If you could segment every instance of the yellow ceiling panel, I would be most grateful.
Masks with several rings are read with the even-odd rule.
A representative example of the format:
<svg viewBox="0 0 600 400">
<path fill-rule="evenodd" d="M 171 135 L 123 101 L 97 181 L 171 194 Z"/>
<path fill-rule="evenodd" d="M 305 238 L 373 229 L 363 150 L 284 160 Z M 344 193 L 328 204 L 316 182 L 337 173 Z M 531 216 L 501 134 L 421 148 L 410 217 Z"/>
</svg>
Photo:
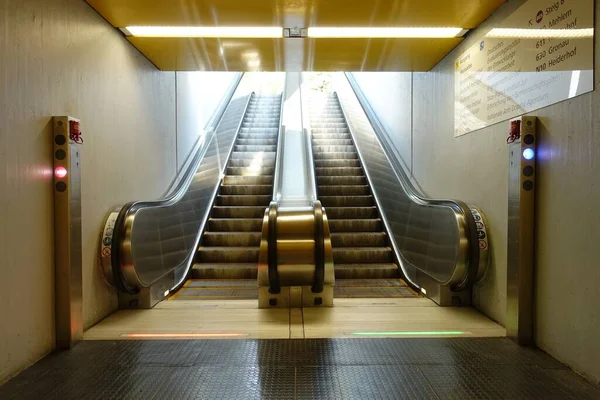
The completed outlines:
<svg viewBox="0 0 600 400">
<path fill-rule="evenodd" d="M 216 26 L 282 26 L 284 15 L 301 15 L 305 17 L 306 27 L 311 26 L 434 26 L 472 28 L 476 27 L 493 13 L 506 0 L 305 0 L 116 0 L 86 0 L 115 27 L 122 27 L 134 25 L 193 25 Z"/>
<path fill-rule="evenodd" d="M 458 27 L 468 29 L 477 27 L 505 2 L 505 0 L 369 0 L 343 0 L 338 1 L 312 0 L 313 6 L 311 10 L 312 19 L 311 26 L 418 26 L 441 27 Z"/>
<path fill-rule="evenodd" d="M 215 26 L 281 26 L 283 14 L 278 4 L 280 0 L 260 0 L 256 1 L 248 0 L 86 0 L 94 8 L 115 27 L 121 27 L 137 25 L 173 25 L 177 26 L 192 25 Z"/>
<path fill-rule="evenodd" d="M 430 40 L 428 39 L 310 39 L 305 52 L 308 56 L 305 61 L 304 70 L 309 71 L 429 71 L 447 54 L 463 40 L 460 38 Z"/>
<path fill-rule="evenodd" d="M 432 40 L 428 39 L 307 39 L 304 43 L 304 54 L 301 62 L 290 65 L 288 56 L 287 68 L 308 71 L 428 71 L 463 39 L 457 38 Z M 286 62 L 286 49 L 297 47 L 286 47 L 287 41 L 303 39 L 220 39 L 182 38 L 148 38 L 130 37 L 129 40 L 159 68 L 165 71 L 282 71 Z"/>
<path fill-rule="evenodd" d="M 129 41 L 135 46 L 160 69 L 166 71 L 281 71 L 281 66 L 277 64 L 282 59 L 281 55 L 283 39 L 225 39 L 203 38 L 154 38 L 128 37 Z"/>
<path fill-rule="evenodd" d="M 417 26 L 474 28 L 490 16 L 506 0 L 88 0 L 86 1 L 114 26 L 120 28 L 137 25 L 172 26 L 272 26 L 291 27 L 292 22 L 300 27 L 321 26 L 353 27 Z M 162 38 L 129 37 L 130 42 L 162 70 L 204 70 L 277 71 L 303 68 L 307 70 L 386 71 L 428 71 L 457 45 L 460 39 L 254 39 Z M 304 40 L 303 46 L 291 45 L 289 40 Z"/>
</svg>

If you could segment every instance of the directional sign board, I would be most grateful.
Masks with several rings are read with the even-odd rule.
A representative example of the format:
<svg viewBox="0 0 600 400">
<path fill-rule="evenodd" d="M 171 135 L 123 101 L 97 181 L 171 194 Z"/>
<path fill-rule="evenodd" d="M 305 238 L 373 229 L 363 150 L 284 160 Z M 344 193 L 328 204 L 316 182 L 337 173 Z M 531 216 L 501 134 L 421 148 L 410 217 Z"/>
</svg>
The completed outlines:
<svg viewBox="0 0 600 400">
<path fill-rule="evenodd" d="M 455 136 L 459 136 L 558 102 L 592 91 L 594 87 L 593 75 L 594 65 L 594 0 L 529 0 L 508 17 L 487 32 L 479 41 L 460 56 L 455 62 Z"/>
</svg>

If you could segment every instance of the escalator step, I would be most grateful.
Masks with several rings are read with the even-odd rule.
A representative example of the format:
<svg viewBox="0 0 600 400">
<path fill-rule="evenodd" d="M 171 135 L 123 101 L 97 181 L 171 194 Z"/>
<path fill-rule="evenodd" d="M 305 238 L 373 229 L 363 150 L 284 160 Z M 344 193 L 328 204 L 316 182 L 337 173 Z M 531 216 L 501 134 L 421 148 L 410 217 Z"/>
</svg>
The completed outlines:
<svg viewBox="0 0 600 400">
<path fill-rule="evenodd" d="M 216 205 L 219 206 L 260 206 L 267 207 L 272 199 L 272 195 L 235 195 L 237 196 L 229 195 L 218 195 Z"/>
<path fill-rule="evenodd" d="M 192 269 L 192 279 L 252 279 L 256 282 L 258 267 L 258 263 L 195 263 Z"/>
<path fill-rule="evenodd" d="M 349 233 L 345 232 L 343 233 L 331 233 L 331 243 L 334 248 L 355 247 L 365 246 L 374 247 L 383 247 L 387 245 L 388 238 L 386 232 L 365 232 Z"/>
<path fill-rule="evenodd" d="M 272 185 L 222 185 L 220 195 L 268 195 L 272 194 Z"/>
<path fill-rule="evenodd" d="M 225 219 L 209 218 L 209 231 L 232 232 L 240 231 L 249 232 L 262 232 L 262 227 L 263 219 L 261 218 L 250 219 L 246 218 L 234 219 Z"/>
<path fill-rule="evenodd" d="M 356 159 L 315 159 L 315 167 L 318 168 L 344 167 L 361 167 L 360 160 Z"/>
<path fill-rule="evenodd" d="M 266 185 L 271 188 L 273 184 L 273 179 L 274 179 L 272 175 L 251 176 L 245 175 L 226 175 L 223 181 L 223 185 L 245 185 L 243 186 L 252 185 Z"/>
<path fill-rule="evenodd" d="M 232 153 L 230 162 L 234 160 L 247 159 L 251 160 L 255 162 L 258 160 L 265 160 L 270 159 L 275 160 L 276 155 L 275 151 L 246 152 L 234 151 Z"/>
<path fill-rule="evenodd" d="M 272 187 L 278 138 L 282 95 L 267 96 L 252 94 L 227 166 L 227 174 L 223 179 L 218 195 L 196 256 L 196 262 L 192 269 L 192 279 L 173 298 L 182 300 L 189 299 L 257 299 L 257 283 L 258 259 L 264 213 L 272 198 Z"/>
<path fill-rule="evenodd" d="M 319 167 L 315 168 L 316 177 L 325 176 L 364 176 L 362 168 L 358 167 L 330 167 L 326 168 Z"/>
<path fill-rule="evenodd" d="M 371 264 L 367 263 L 355 264 L 348 264 L 336 263 L 334 265 L 335 279 L 385 279 L 398 278 L 399 274 L 398 266 L 393 263 L 381 263 Z"/>
<path fill-rule="evenodd" d="M 367 185 L 368 183 L 366 176 L 318 176 L 317 179 L 317 185 L 322 186 L 328 185 L 331 186 L 336 185 L 334 186 L 357 185 Z"/>
<path fill-rule="evenodd" d="M 203 245 L 208 246 L 225 246 L 231 247 L 250 246 L 259 247 L 262 233 L 258 232 L 206 232 L 203 234 L 202 241 Z"/>
<path fill-rule="evenodd" d="M 374 206 L 369 207 L 327 207 L 326 211 L 327 215 L 330 220 L 335 219 L 375 219 L 379 218 L 378 209 Z"/>
<path fill-rule="evenodd" d="M 334 265 L 337 263 L 347 264 L 352 263 L 389 263 L 393 262 L 393 253 L 391 248 L 387 247 L 333 247 L 333 257 Z"/>
<path fill-rule="evenodd" d="M 368 180 L 363 169 L 351 134 L 338 100 L 334 94 L 326 97 L 320 97 L 312 104 L 311 117 L 312 141 L 318 190 L 318 198 L 325 207 L 329 221 L 334 258 L 334 268 L 336 280 L 335 297 L 357 298 L 362 297 L 413 297 L 418 295 L 407 287 L 405 283 L 398 279 L 400 272 L 394 261 L 395 257 L 371 192 Z"/>
<path fill-rule="evenodd" d="M 259 251 L 259 247 L 215 247 L 201 246 L 198 250 L 198 259 L 200 262 L 213 263 L 225 263 L 229 262 L 234 263 L 245 263 L 254 262 L 258 263 Z"/>
<path fill-rule="evenodd" d="M 371 206 L 375 205 L 372 195 L 366 196 L 318 196 L 324 206 L 327 207 L 331 206 L 336 207 L 346 207 L 351 206 L 360 207 Z"/>
<path fill-rule="evenodd" d="M 213 207 L 212 214 L 213 218 L 232 218 L 236 219 L 241 218 L 251 218 L 249 219 L 263 218 L 266 208 L 265 206 L 241 206 L 237 205 L 235 206 L 217 206 Z"/>
<path fill-rule="evenodd" d="M 314 160 L 322 160 L 327 159 L 331 160 L 348 159 L 353 159 L 358 160 L 358 154 L 354 151 L 350 152 L 314 152 Z"/>
<path fill-rule="evenodd" d="M 370 195 L 370 189 L 368 185 L 319 185 L 318 190 L 319 194 L 323 196 L 357 196 Z"/>
</svg>

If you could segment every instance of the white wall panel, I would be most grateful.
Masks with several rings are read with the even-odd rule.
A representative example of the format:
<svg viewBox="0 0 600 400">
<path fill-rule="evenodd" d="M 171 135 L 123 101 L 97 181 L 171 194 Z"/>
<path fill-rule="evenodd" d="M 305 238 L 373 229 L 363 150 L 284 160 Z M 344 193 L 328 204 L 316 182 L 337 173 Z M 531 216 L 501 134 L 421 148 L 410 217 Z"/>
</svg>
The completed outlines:
<svg viewBox="0 0 600 400">
<path fill-rule="evenodd" d="M 97 247 L 103 218 L 110 208 L 132 200 L 157 198 L 167 188 L 175 173 L 175 73 L 161 73 L 131 46 L 123 37 L 81 0 L 7 0 L 0 2 L 0 157 L 0 383 L 50 351 L 54 343 L 54 298 L 51 116 L 68 114 L 81 119 L 85 142 L 82 149 L 83 292 L 85 326 L 89 327 L 116 309 L 116 297 L 103 283 L 97 263 Z"/>
<path fill-rule="evenodd" d="M 600 186 L 599 182 L 600 170 L 600 96 L 595 92 L 533 112 L 541 121 L 537 201 L 537 234 L 535 296 L 536 306 L 535 335 L 538 346 L 593 380 L 600 381 L 600 310 L 600 264 L 597 251 L 600 240 Z M 507 121 L 458 138 L 453 138 L 454 64 L 456 57 L 480 39 L 481 35 L 476 30 L 453 52 L 429 73 L 414 74 L 413 121 L 413 172 L 417 180 L 429 195 L 437 197 L 454 197 L 482 207 L 489 221 L 492 252 L 492 264 L 486 278 L 475 290 L 475 303 L 478 308 L 503 325 L 506 319 L 506 278 L 508 154 L 505 142 L 509 129 Z M 481 27 L 484 32 L 521 5 L 522 0 L 507 3 Z M 599 81 L 598 66 L 599 42 L 596 40 L 596 85 Z M 596 16 L 600 9 L 597 1 Z"/>
<path fill-rule="evenodd" d="M 412 74 L 401 72 L 358 72 L 353 75 L 367 99 L 377 114 L 380 121 L 394 143 L 397 153 L 401 158 L 408 170 L 412 170 L 412 99 L 411 95 L 412 87 Z"/>
<path fill-rule="evenodd" d="M 177 169 L 182 167 L 199 138 L 205 133 L 205 128 L 232 82 L 237 76 L 237 72 L 178 72 L 177 77 Z"/>
</svg>

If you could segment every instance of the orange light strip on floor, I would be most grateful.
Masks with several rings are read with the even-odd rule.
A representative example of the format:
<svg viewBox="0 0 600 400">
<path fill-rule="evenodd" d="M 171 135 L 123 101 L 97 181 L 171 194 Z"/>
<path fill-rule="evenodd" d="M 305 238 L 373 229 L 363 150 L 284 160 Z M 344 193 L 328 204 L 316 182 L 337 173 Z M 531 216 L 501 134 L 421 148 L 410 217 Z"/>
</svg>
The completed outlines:
<svg viewBox="0 0 600 400">
<path fill-rule="evenodd" d="M 122 334 L 121 337 L 138 338 L 207 338 L 230 337 L 246 337 L 250 335 L 246 333 L 130 333 L 128 334 Z"/>
</svg>

